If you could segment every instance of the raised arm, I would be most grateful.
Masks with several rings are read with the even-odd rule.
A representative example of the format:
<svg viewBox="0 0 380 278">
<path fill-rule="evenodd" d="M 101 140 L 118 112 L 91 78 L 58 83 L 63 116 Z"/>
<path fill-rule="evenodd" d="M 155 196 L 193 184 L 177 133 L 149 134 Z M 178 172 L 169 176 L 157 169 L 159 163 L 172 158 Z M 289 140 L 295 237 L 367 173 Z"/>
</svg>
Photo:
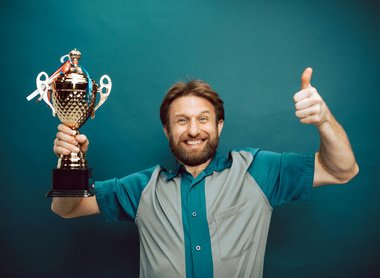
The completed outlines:
<svg viewBox="0 0 380 278">
<path fill-rule="evenodd" d="M 294 96 L 296 111 L 296 115 L 300 120 L 301 123 L 308 124 L 312 124 L 316 126 L 319 132 L 320 138 L 320 148 L 315 157 L 315 168 L 314 181 L 313 185 L 317 186 L 329 184 L 340 184 L 348 182 L 358 173 L 359 169 L 348 138 L 344 130 L 336 120 L 315 88 L 311 86 L 310 82 L 312 74 L 312 68 L 307 68 L 304 72 L 301 78 L 301 91 L 297 92 Z"/>
<path fill-rule="evenodd" d="M 71 218 L 90 215 L 95 214 L 99 214 L 100 212 L 97 202 L 95 197 L 54 197 L 52 203 L 51 207 L 52 211 L 64 218 Z M 66 155 L 70 154 L 70 152 L 79 152 L 79 148 L 85 153 L 87 152 L 89 144 L 87 137 L 83 134 L 75 136 L 73 135 L 73 131 L 68 127 L 62 124 L 61 123 L 58 127 L 59 132 L 57 133 L 57 137 L 54 142 L 54 153 L 59 157 L 61 154 Z"/>
</svg>

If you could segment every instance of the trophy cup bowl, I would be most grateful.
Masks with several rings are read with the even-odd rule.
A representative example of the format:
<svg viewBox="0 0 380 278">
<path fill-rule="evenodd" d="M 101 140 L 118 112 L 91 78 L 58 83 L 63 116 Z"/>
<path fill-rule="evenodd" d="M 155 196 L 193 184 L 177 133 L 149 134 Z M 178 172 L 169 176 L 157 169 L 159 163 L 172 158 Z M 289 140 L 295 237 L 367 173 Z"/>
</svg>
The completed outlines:
<svg viewBox="0 0 380 278">
<path fill-rule="evenodd" d="M 78 64 L 81 54 L 78 50 L 75 49 L 68 54 L 70 60 L 65 63 L 54 73 L 50 77 L 44 72 L 40 73 L 37 78 L 37 88 L 38 92 L 46 103 L 50 106 L 53 111 L 53 117 L 56 113 L 61 122 L 72 129 L 74 136 L 79 134 L 79 128 L 84 125 L 89 118 L 95 116 L 95 112 L 104 102 L 107 98 L 111 90 L 112 84 L 110 79 L 107 75 L 103 75 L 100 80 L 100 88 L 96 83 L 89 75 L 87 71 Z M 92 169 L 88 167 L 87 161 L 83 152 L 79 150 L 79 153 L 71 153 L 68 155 L 60 155 L 56 169 L 53 169 L 52 188 L 46 197 L 85 197 L 94 196 L 96 192 L 92 185 Z M 99 102 L 96 106 L 97 95 L 101 95 Z M 38 93 L 35 92 L 27 98 L 29 99 Z M 41 76 L 45 76 L 45 80 L 41 80 Z M 103 83 L 105 78 L 108 83 Z M 102 93 L 105 87 L 106 92 Z M 62 59 L 67 55 L 61 58 L 62 63 Z"/>
</svg>

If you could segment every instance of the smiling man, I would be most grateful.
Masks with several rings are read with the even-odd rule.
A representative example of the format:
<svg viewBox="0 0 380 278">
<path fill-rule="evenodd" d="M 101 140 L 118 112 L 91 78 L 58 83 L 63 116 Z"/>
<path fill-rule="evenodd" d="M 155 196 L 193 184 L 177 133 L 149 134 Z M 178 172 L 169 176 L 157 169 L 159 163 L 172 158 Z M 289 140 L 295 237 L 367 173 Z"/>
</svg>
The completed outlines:
<svg viewBox="0 0 380 278">
<path fill-rule="evenodd" d="M 69 218 L 101 213 L 107 222 L 126 220 L 135 221 L 140 237 L 140 277 L 262 277 L 265 248 L 273 208 L 290 200 L 309 200 L 312 186 L 346 183 L 358 173 L 358 167 L 348 139 L 343 129 L 337 122 L 316 90 L 310 84 L 312 71 L 309 67 L 302 75 L 301 90 L 294 95 L 297 116 L 302 123 L 315 125 L 319 131 L 321 143 L 318 153 L 275 153 L 253 148 L 232 150 L 227 158 L 218 153 L 217 149 L 224 122 L 223 102 L 207 83 L 198 80 L 177 83 L 168 91 L 160 106 L 160 117 L 172 152 L 177 161 L 177 167 L 171 170 L 158 166 L 118 179 L 113 179 L 94 183 L 98 195 L 87 198 L 53 198 L 52 210 L 63 217 Z M 88 141 L 85 135 L 73 136 L 71 129 L 60 124 L 53 151 L 58 155 L 87 150 Z"/>
<path fill-rule="evenodd" d="M 160 114 L 165 133 L 169 140 L 169 145 L 173 155 L 177 158 L 177 161 L 187 166 L 187 170 L 195 177 L 207 166 L 215 154 L 219 143 L 219 137 L 223 128 L 224 116 L 223 102 L 219 97 L 206 83 L 194 80 L 188 83 L 178 83 L 168 92 L 161 105 Z"/>
</svg>

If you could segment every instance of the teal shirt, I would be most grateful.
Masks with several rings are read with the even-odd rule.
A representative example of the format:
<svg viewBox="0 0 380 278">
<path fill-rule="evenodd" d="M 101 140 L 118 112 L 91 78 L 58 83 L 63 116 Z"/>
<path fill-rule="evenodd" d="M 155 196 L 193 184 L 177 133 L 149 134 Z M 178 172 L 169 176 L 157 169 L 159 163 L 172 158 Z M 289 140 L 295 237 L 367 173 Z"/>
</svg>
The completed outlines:
<svg viewBox="0 0 380 278">
<path fill-rule="evenodd" d="M 271 215 L 274 207 L 292 200 L 306 200 L 310 199 L 314 173 L 314 154 L 276 153 L 250 148 L 231 151 L 228 159 L 217 153 L 207 168 L 194 179 L 180 163 L 174 170 L 168 170 L 160 165 L 120 179 L 113 179 L 95 183 L 95 187 L 98 192 L 96 196 L 102 214 L 107 222 L 113 221 L 130 220 L 135 222 L 138 228 L 140 237 L 140 277 L 262 277 L 265 249 Z"/>
</svg>

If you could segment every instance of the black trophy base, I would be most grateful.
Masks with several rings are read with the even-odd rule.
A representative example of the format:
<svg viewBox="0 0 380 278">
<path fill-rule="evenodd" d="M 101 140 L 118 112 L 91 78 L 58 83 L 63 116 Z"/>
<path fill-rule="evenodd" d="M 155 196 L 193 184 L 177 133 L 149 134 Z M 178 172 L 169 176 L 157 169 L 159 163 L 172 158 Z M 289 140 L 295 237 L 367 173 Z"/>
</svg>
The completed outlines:
<svg viewBox="0 0 380 278">
<path fill-rule="evenodd" d="M 46 197 L 90 197 L 96 195 L 96 190 L 92 186 L 92 168 L 88 169 L 53 169 L 52 188 Z"/>
</svg>

